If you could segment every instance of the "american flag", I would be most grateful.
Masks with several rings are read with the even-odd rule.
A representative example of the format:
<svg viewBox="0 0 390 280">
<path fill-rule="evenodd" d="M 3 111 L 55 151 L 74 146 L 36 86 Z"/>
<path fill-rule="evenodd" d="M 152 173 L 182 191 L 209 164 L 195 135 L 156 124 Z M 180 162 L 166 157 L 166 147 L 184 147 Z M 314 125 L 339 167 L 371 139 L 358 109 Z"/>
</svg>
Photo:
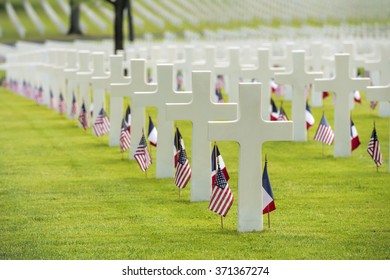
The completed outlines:
<svg viewBox="0 0 390 280">
<path fill-rule="evenodd" d="M 323 114 L 318 128 L 315 135 L 314 140 L 330 145 L 333 143 L 334 135 L 334 134 L 324 114 Z"/>
<path fill-rule="evenodd" d="M 219 214 L 220 215 L 225 217 L 230 209 L 234 201 L 234 198 L 230 188 L 226 179 L 224 176 L 222 170 L 218 164 L 215 183 L 213 187 L 209 205 L 209 210 Z"/>
<path fill-rule="evenodd" d="M 66 106 L 63 95 L 62 94 L 61 92 L 59 96 L 58 110 L 60 114 L 64 114 L 66 111 Z"/>
<path fill-rule="evenodd" d="M 263 199 L 262 197 L 263 205 L 263 214 L 269 213 L 270 212 L 276 209 L 274 201 L 274 198 L 273 193 L 268 174 L 267 167 L 267 162 L 265 162 L 265 164 L 262 177 L 262 193 Z"/>
<path fill-rule="evenodd" d="M 375 109 L 378 103 L 377 101 L 371 101 L 370 103 L 370 107 L 372 110 L 376 110 Z"/>
<path fill-rule="evenodd" d="M 184 151 L 182 146 L 180 145 L 178 160 L 176 167 L 175 180 L 175 185 L 180 189 L 184 189 L 191 177 L 191 170 L 185 151 Z"/>
<path fill-rule="evenodd" d="M 100 137 L 101 136 L 108 133 L 110 130 L 110 123 L 104 108 L 102 108 L 99 113 L 94 123 L 93 128 L 95 134 Z"/>
<path fill-rule="evenodd" d="M 142 135 L 142 136 L 138 146 L 135 152 L 134 157 L 138 163 L 142 171 L 145 172 L 152 162 L 147 146 L 146 141 L 144 134 L 143 132 Z"/>
<path fill-rule="evenodd" d="M 73 92 L 72 102 L 71 113 L 71 117 L 75 117 L 77 113 L 77 104 L 75 95 Z"/>
<path fill-rule="evenodd" d="M 351 118 L 351 149 L 352 151 L 359 147 L 360 143 L 361 145 L 359 138 L 357 130 Z"/>
<path fill-rule="evenodd" d="M 83 101 L 81 108 L 78 119 L 80 123 L 84 129 L 85 130 L 87 130 L 89 128 L 87 116 L 86 110 L 84 102 Z"/>
<path fill-rule="evenodd" d="M 50 109 L 54 109 L 55 108 L 54 105 L 54 96 L 52 91 L 51 88 L 49 93 L 50 97 L 50 104 L 49 102 Z"/>
<path fill-rule="evenodd" d="M 379 141 L 377 135 L 375 126 L 374 126 L 369 143 L 368 144 L 367 150 L 370 155 L 378 167 L 383 164 L 382 155 L 380 150 L 380 146 Z"/>
<path fill-rule="evenodd" d="M 212 185 L 213 187 L 216 178 L 217 170 L 217 164 L 219 161 L 219 165 L 227 181 L 231 178 L 230 177 L 226 168 L 224 161 L 220 152 L 217 145 L 215 144 L 212 151 L 211 160 L 211 165 Z"/>
<path fill-rule="evenodd" d="M 123 119 L 122 122 L 121 130 L 120 135 L 120 144 L 121 152 L 128 150 L 131 144 L 130 131 L 129 133 L 128 128 L 125 119 Z"/>
<path fill-rule="evenodd" d="M 281 104 L 279 112 L 278 120 L 281 121 L 287 121 L 289 120 L 282 106 L 282 104 Z"/>
<path fill-rule="evenodd" d="M 174 167 L 176 168 L 178 160 L 180 149 L 182 148 L 184 153 L 186 154 L 185 149 L 184 141 L 178 128 L 176 128 L 176 132 L 174 138 Z"/>
</svg>

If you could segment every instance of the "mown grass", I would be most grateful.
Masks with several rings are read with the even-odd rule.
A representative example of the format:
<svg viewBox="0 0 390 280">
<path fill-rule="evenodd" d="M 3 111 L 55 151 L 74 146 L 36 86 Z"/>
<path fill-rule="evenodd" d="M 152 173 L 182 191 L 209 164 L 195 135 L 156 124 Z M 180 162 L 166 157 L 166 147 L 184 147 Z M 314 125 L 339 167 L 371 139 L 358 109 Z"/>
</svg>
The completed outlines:
<svg viewBox="0 0 390 280">
<path fill-rule="evenodd" d="M 263 146 L 263 154 L 268 153 L 269 171 L 277 208 L 271 215 L 271 229 L 266 228 L 266 216 L 264 222 L 265 229 L 261 232 L 237 233 L 237 195 L 238 145 L 230 142 L 218 143 L 231 177 L 230 183 L 236 200 L 224 222 L 224 229 L 221 229 L 219 216 L 209 211 L 207 202 L 189 203 L 189 187 L 182 191 L 180 201 L 172 179 L 155 179 L 155 165 L 148 171 L 147 178 L 139 169 L 135 161 L 122 160 L 117 147 L 108 147 L 108 136 L 100 139 L 77 127 L 77 123 L 21 97 L 4 90 L 0 90 L 0 249 L 0 259 L 390 259 L 390 221 L 388 157 L 389 119 L 375 118 L 385 163 L 378 173 L 366 150 L 372 128 L 372 121 L 376 113 L 370 112 L 367 103 L 356 106 L 353 117 L 363 145 L 349 158 L 333 158 L 332 147 L 325 147 L 325 157 L 321 151 L 321 144 L 312 140 L 314 129 L 310 131 L 310 140 L 306 143 L 279 142 L 267 143 Z M 177 123 L 184 137 L 188 154 L 191 155 L 191 124 L 183 121 Z M 330 97 L 324 105 L 329 122 L 333 124 Z M 313 111 L 318 124 L 323 109 L 316 107 Z M 291 115 L 291 102 L 284 102 L 285 111 Z M 148 108 L 157 126 L 156 111 Z"/>
</svg>

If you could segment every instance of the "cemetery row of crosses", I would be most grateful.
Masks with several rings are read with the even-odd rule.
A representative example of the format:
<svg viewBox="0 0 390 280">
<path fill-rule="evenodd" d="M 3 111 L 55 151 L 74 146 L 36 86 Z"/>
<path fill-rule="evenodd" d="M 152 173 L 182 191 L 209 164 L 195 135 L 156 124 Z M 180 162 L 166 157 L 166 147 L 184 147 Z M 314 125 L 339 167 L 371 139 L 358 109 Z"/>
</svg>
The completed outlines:
<svg viewBox="0 0 390 280">
<path fill-rule="evenodd" d="M 137 161 L 142 172 L 146 172 L 152 161 L 148 141 L 156 150 L 156 178 L 173 178 L 179 192 L 190 183 L 191 201 L 210 201 L 209 209 L 224 217 L 235 200 L 229 186 L 229 175 L 216 141 L 234 141 L 239 143 L 238 210 L 238 231 L 263 230 L 263 215 L 275 209 L 275 205 L 266 163 L 262 164 L 262 144 L 267 141 L 307 141 L 307 130 L 318 122 L 314 139 L 328 145 L 334 144 L 334 157 L 348 157 L 360 144 L 356 128 L 351 118 L 354 102 L 360 102 L 359 90 L 365 90 L 372 106 L 376 106 L 376 101 L 389 101 L 388 86 L 389 71 L 388 50 L 383 51 L 380 61 L 375 64 L 367 62 L 364 67 L 380 72 L 379 82 L 370 87 L 370 79 L 356 75 L 360 66 L 354 52 L 337 54 L 327 62 L 319 52 L 319 45 L 314 44 L 311 58 L 302 50 L 286 51 L 285 60 L 278 65 L 271 65 L 271 48 L 260 48 L 256 50 L 256 59 L 252 65 L 241 65 L 240 60 L 240 47 L 228 48 L 228 61 L 220 62 L 215 59 L 215 47 L 204 47 L 204 60 L 192 61 L 194 47 L 188 46 L 184 48 L 184 56 L 182 60 L 173 59 L 161 62 L 137 58 L 125 60 L 121 54 L 107 57 L 104 52 L 79 51 L 67 49 L 52 49 L 24 52 L 9 57 L 5 66 L 7 73 L 3 85 L 16 92 L 71 118 L 77 118 L 84 131 L 91 127 L 92 134 L 99 136 L 109 133 L 109 146 L 119 146 L 122 155 L 129 150 L 129 159 Z M 313 106 L 322 106 L 322 101 L 330 92 L 333 98 L 335 122 L 334 133 L 327 120 L 325 111 L 320 121 L 314 120 L 309 103 Z M 189 163 L 180 127 L 174 127 L 175 120 L 188 120 L 192 122 L 192 161 Z M 376 131 L 374 126 L 367 150 L 378 167 L 383 163 Z M 286 114 L 281 103 L 279 110 L 272 95 L 283 95 L 285 100 L 292 102 L 292 121 Z M 151 117 L 145 118 L 145 109 L 148 105 L 158 109 L 156 127 Z M 105 92 L 109 93 L 110 105 L 108 117 L 105 98 Z M 385 102 L 381 113 L 387 117 L 390 111 Z M 315 72 L 306 71 L 308 63 Z M 131 106 L 123 102 L 131 99 Z"/>
</svg>

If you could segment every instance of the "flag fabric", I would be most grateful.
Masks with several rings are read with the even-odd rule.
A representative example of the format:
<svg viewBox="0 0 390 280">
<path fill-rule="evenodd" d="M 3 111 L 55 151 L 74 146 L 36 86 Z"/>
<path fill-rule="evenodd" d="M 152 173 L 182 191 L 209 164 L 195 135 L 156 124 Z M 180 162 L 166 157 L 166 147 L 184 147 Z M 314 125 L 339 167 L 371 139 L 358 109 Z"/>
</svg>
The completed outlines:
<svg viewBox="0 0 390 280">
<path fill-rule="evenodd" d="M 273 191 L 272 190 L 267 169 L 267 162 L 265 162 L 265 164 L 262 177 L 262 193 L 263 199 L 262 197 L 263 207 L 263 214 L 269 213 L 270 212 L 276 209 L 274 201 Z"/>
<path fill-rule="evenodd" d="M 328 91 L 324 91 L 323 93 L 322 91 L 322 98 L 324 99 L 328 97 L 329 96 L 329 92 Z"/>
<path fill-rule="evenodd" d="M 359 138 L 357 130 L 351 118 L 351 149 L 352 151 L 359 147 L 360 143 L 361 145 Z"/>
<path fill-rule="evenodd" d="M 66 106 L 63 95 L 62 94 L 61 92 L 59 96 L 58 110 L 60 114 L 64 114 L 66 111 Z"/>
<path fill-rule="evenodd" d="M 186 154 L 182 146 L 180 144 L 180 147 L 178 159 L 176 167 L 175 180 L 175 184 L 178 188 L 183 189 L 187 184 L 191 177 L 191 173 L 192 173 Z"/>
<path fill-rule="evenodd" d="M 314 140 L 330 145 L 333 143 L 334 135 L 334 134 L 324 114 L 323 114 L 318 128 L 315 135 Z"/>
<path fill-rule="evenodd" d="M 138 146 L 135 152 L 134 157 L 139 165 L 142 171 L 145 172 L 152 162 L 147 146 L 146 141 L 144 134 L 143 132 L 142 135 L 142 136 Z"/>
<path fill-rule="evenodd" d="M 102 108 L 99 113 L 94 123 L 93 128 L 95 134 L 100 137 L 101 136 L 108 133 L 110 130 L 110 123 L 104 108 Z"/>
<path fill-rule="evenodd" d="M 271 97 L 271 105 L 270 120 L 273 121 L 277 121 L 279 118 L 279 114 L 278 109 L 273 99 Z"/>
<path fill-rule="evenodd" d="M 120 135 L 120 144 L 121 152 L 123 152 L 129 149 L 131 144 L 130 131 L 129 133 L 128 128 L 125 119 L 123 119 L 122 122 L 121 130 Z"/>
<path fill-rule="evenodd" d="M 372 110 L 376 110 L 375 109 L 378 103 L 377 101 L 371 101 L 370 103 L 370 107 Z"/>
<path fill-rule="evenodd" d="M 307 101 L 306 104 L 306 109 L 305 113 L 306 125 L 306 129 L 309 129 L 313 124 L 314 126 L 315 121 L 314 116 L 313 116 L 309 105 Z"/>
<path fill-rule="evenodd" d="M 125 116 L 125 122 L 126 122 L 129 133 L 131 133 L 131 109 L 129 105 L 128 105 L 126 109 Z"/>
<path fill-rule="evenodd" d="M 84 129 L 85 130 L 89 128 L 88 120 L 87 115 L 87 114 L 84 102 L 83 101 L 81 108 L 78 118 L 78 119 L 80 123 Z"/>
<path fill-rule="evenodd" d="M 186 156 L 186 154 L 185 147 L 183 138 L 182 137 L 178 128 L 176 128 L 176 130 L 174 138 L 174 167 L 176 168 L 178 161 L 180 149 L 182 148 L 182 149 Z"/>
<path fill-rule="evenodd" d="M 361 98 L 359 90 L 355 90 L 353 94 L 354 101 L 358 103 L 361 103 Z"/>
<path fill-rule="evenodd" d="M 271 88 L 272 93 L 276 93 L 278 90 L 278 85 L 275 81 L 274 78 L 271 78 L 270 83 L 269 81 L 269 85 Z"/>
<path fill-rule="evenodd" d="M 212 185 L 213 187 L 216 179 L 217 171 L 217 165 L 219 162 L 219 165 L 222 171 L 224 176 L 227 181 L 231 178 L 230 177 L 227 170 L 223 159 L 221 154 L 220 153 L 217 145 L 215 144 L 212 151 L 211 160 L 211 171 L 212 181 Z"/>
<path fill-rule="evenodd" d="M 71 114 L 70 113 L 71 117 L 75 117 L 77 113 L 77 104 L 75 94 L 73 93 L 72 101 Z"/>
<path fill-rule="evenodd" d="M 370 155 L 374 161 L 378 168 L 383 163 L 382 156 L 380 149 L 380 146 L 375 126 L 374 126 L 369 143 L 368 144 L 367 150 Z"/>
<path fill-rule="evenodd" d="M 281 121 L 287 121 L 289 120 L 286 113 L 285 112 L 282 106 L 282 104 L 281 104 L 279 112 L 278 120 Z"/>
<path fill-rule="evenodd" d="M 50 88 L 49 96 L 50 94 L 50 98 L 49 105 L 50 109 L 54 109 L 55 108 L 54 105 L 54 96 L 52 91 Z"/>
<path fill-rule="evenodd" d="M 157 144 L 157 137 L 158 135 L 156 127 L 155 127 L 153 122 L 150 116 L 149 117 L 149 124 L 148 135 L 148 139 L 151 145 L 155 146 L 156 148 Z"/>
<path fill-rule="evenodd" d="M 226 179 L 219 165 L 218 164 L 217 170 L 215 182 L 214 182 L 211 195 L 209 206 L 209 210 L 210 210 L 226 218 L 226 216 L 232 205 L 234 201 L 234 198 L 230 188 Z"/>
</svg>

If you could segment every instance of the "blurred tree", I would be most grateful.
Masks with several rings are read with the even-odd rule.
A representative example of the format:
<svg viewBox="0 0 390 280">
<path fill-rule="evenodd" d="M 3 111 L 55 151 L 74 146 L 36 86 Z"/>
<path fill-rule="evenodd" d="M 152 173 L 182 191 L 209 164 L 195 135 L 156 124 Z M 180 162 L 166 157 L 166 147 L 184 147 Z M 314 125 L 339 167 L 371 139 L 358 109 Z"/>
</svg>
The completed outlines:
<svg viewBox="0 0 390 280">
<path fill-rule="evenodd" d="M 78 0 L 70 0 L 69 5 L 70 3 L 70 10 L 69 27 L 68 34 L 82 34 L 80 26 L 80 1 Z"/>
<path fill-rule="evenodd" d="M 131 4 L 131 0 L 106 0 L 106 1 L 114 6 L 115 13 L 114 26 L 114 43 L 115 53 L 119 50 L 123 50 L 124 48 L 123 33 L 123 20 L 124 22 L 123 14 L 125 9 L 127 9 L 128 18 L 129 32 L 129 39 L 131 42 L 134 41 L 134 32 L 133 25 Z"/>
</svg>

